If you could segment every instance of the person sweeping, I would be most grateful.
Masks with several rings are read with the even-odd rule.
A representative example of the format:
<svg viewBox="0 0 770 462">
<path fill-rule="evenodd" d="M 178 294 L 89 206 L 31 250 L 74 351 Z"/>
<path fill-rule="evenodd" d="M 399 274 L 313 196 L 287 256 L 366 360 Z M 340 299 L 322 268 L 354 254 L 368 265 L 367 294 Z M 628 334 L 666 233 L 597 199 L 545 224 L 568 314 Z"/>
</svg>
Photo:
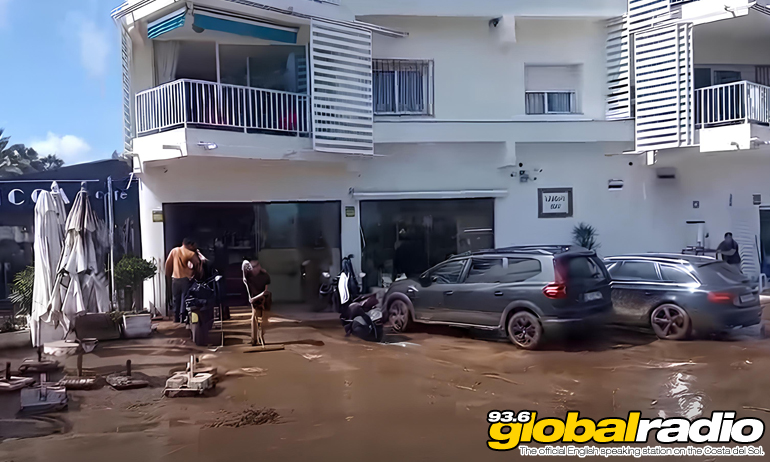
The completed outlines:
<svg viewBox="0 0 770 462">
<path fill-rule="evenodd" d="M 243 280 L 246 286 L 250 304 L 252 309 L 251 328 L 251 345 L 256 346 L 258 342 L 261 347 L 265 347 L 263 335 L 263 331 L 266 327 L 268 322 L 268 313 L 271 307 L 272 297 L 268 289 L 271 280 L 269 275 L 265 269 L 263 269 L 257 260 L 252 261 L 244 260 L 242 264 Z"/>
</svg>

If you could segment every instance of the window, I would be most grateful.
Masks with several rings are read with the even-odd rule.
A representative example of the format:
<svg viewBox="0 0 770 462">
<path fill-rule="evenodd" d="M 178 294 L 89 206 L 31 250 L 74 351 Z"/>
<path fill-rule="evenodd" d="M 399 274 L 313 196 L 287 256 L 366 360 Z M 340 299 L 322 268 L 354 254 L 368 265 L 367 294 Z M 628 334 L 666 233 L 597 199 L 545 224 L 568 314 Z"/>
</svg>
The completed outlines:
<svg viewBox="0 0 770 462">
<path fill-rule="evenodd" d="M 480 259 L 474 258 L 471 263 L 471 267 L 465 281 L 467 283 L 489 283 L 500 282 L 500 280 L 503 275 L 503 262 L 502 258 L 488 259 Z"/>
<path fill-rule="evenodd" d="M 527 65 L 525 69 L 525 114 L 561 114 L 578 113 L 577 92 L 581 83 L 582 65 L 553 66 Z"/>
<path fill-rule="evenodd" d="M 433 280 L 435 277 L 435 282 L 439 284 L 453 284 L 458 282 L 461 274 L 467 260 L 459 260 L 455 261 L 449 262 L 438 267 L 431 271 L 430 275 Z"/>
<path fill-rule="evenodd" d="M 693 276 L 683 269 L 677 267 L 666 265 L 660 265 L 661 273 L 663 281 L 675 283 L 680 284 L 692 284 L 697 282 Z"/>
<path fill-rule="evenodd" d="M 380 115 L 433 115 L 433 61 L 387 60 L 373 60 L 373 89 L 374 113 Z"/>
<path fill-rule="evenodd" d="M 612 268 L 612 275 L 614 279 L 626 281 L 658 281 L 659 279 L 654 262 L 640 261 L 626 261 Z"/>
<path fill-rule="evenodd" d="M 541 265 L 539 261 L 534 259 L 516 259 L 508 258 L 508 267 L 500 283 L 512 283 L 523 282 L 541 273 Z"/>
</svg>

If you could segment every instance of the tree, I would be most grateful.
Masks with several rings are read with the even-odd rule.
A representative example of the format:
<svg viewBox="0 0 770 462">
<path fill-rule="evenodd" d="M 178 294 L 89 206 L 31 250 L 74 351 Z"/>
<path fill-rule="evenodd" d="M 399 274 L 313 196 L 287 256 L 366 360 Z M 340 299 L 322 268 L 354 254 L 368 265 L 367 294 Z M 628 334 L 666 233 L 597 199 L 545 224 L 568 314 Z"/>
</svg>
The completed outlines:
<svg viewBox="0 0 770 462">
<path fill-rule="evenodd" d="M 64 165 L 64 161 L 58 158 L 55 154 L 51 154 L 44 157 L 40 160 L 43 165 L 43 170 L 47 170 L 46 171 L 58 169 Z"/>
<path fill-rule="evenodd" d="M 10 137 L 3 135 L 4 130 L 0 127 L 0 178 L 6 178 L 24 174 L 37 172 L 61 167 L 65 163 L 54 155 L 49 155 L 42 159 L 34 149 L 23 144 L 18 144 L 10 145 Z"/>
</svg>

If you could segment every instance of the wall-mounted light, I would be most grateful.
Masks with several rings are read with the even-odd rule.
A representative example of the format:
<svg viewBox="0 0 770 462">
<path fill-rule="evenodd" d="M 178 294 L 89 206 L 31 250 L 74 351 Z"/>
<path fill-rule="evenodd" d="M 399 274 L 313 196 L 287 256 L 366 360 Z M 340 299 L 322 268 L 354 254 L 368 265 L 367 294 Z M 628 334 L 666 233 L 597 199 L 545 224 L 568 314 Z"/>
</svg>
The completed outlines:
<svg viewBox="0 0 770 462">
<path fill-rule="evenodd" d="M 202 142 L 198 142 L 198 146 L 202 147 L 206 150 L 214 150 L 218 148 L 218 144 L 211 142 L 206 142 L 200 141 Z"/>
</svg>

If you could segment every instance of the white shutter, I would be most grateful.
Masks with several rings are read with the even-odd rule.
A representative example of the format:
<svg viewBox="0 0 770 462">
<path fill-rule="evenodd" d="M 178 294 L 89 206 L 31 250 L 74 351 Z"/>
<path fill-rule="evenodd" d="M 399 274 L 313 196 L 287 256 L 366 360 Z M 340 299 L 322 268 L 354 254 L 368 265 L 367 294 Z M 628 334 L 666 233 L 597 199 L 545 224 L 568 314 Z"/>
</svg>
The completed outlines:
<svg viewBox="0 0 770 462">
<path fill-rule="evenodd" d="M 692 24 L 676 24 L 634 34 L 634 45 L 636 101 L 636 151 L 644 151 L 693 145 L 694 127 L 691 108 L 692 104 L 693 84 Z"/>
<path fill-rule="evenodd" d="M 123 109 L 124 131 L 124 150 L 129 152 L 132 151 L 133 130 L 132 117 L 132 107 L 131 80 L 131 68 L 132 46 L 131 38 L 123 27 L 120 27 L 121 31 L 121 47 L 123 91 Z"/>
<path fill-rule="evenodd" d="M 311 25 L 311 42 L 310 46 L 314 149 L 318 151 L 354 154 L 373 154 L 373 111 L 372 88 L 371 31 L 314 20 Z"/>
<path fill-rule="evenodd" d="M 607 38 L 606 47 L 607 69 L 607 99 L 606 118 L 610 120 L 631 118 L 630 65 L 630 40 L 627 17 L 623 17 L 611 19 L 607 23 Z"/>
<path fill-rule="evenodd" d="M 525 67 L 525 91 L 548 92 L 564 91 L 573 92 L 578 90 L 580 83 L 580 66 L 551 66 L 529 65 Z"/>
<path fill-rule="evenodd" d="M 653 26 L 655 22 L 659 22 L 660 20 L 667 19 L 670 12 L 670 0 L 628 0 L 628 14 L 629 30 L 632 32 Z"/>
</svg>

